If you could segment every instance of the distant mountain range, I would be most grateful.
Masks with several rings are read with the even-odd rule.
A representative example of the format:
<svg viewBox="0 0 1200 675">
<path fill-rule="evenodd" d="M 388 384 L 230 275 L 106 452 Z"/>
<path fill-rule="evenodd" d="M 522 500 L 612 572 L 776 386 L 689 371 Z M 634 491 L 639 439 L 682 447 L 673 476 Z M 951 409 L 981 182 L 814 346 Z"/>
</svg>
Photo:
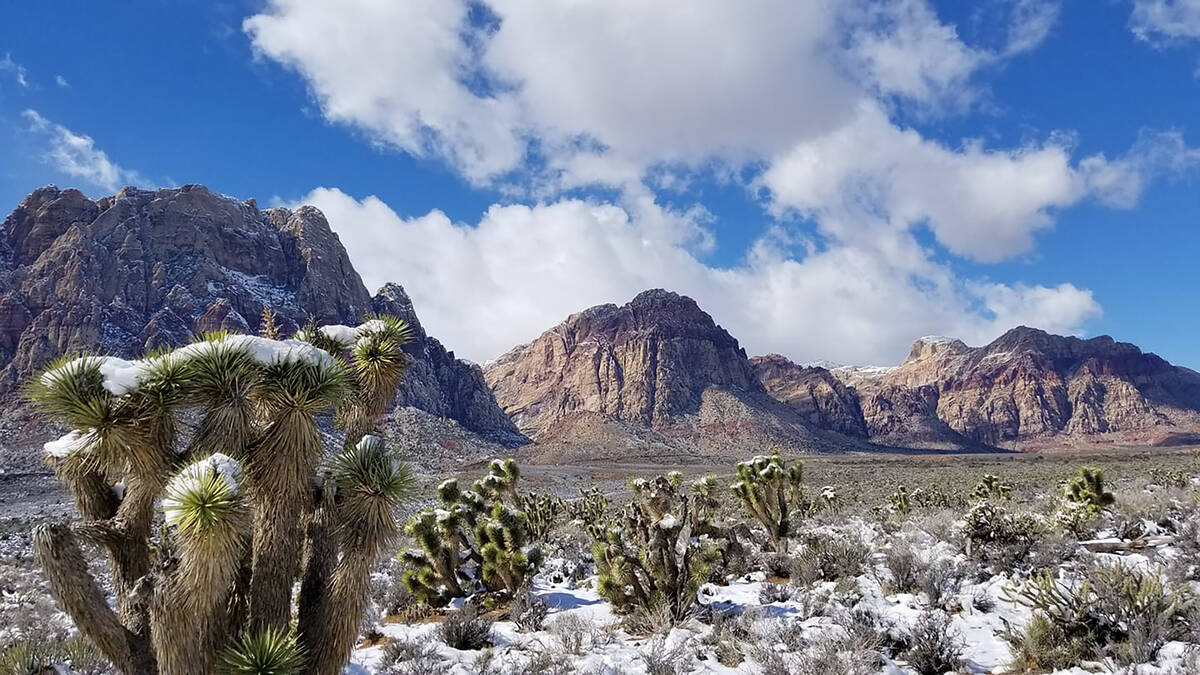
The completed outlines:
<svg viewBox="0 0 1200 675">
<path fill-rule="evenodd" d="M 800 366 L 777 354 L 748 358 L 738 342 L 691 299 L 665 290 L 648 290 L 622 306 L 607 304 L 584 310 L 481 368 L 459 359 L 425 332 L 403 287 L 389 283 L 371 297 L 323 215 L 312 207 L 259 209 L 253 200 L 242 201 L 191 185 L 149 192 L 131 188 L 98 200 L 51 186 L 33 191 L 0 227 L 0 468 L 29 470 L 41 463 L 35 447 L 51 433 L 19 398 L 20 384 L 57 355 L 88 349 L 129 357 L 158 346 L 182 343 L 204 330 L 257 331 L 263 307 L 273 308 L 288 331 L 313 318 L 323 323 L 356 323 L 368 310 L 397 314 L 414 325 L 413 362 L 387 426 L 411 455 L 437 465 L 513 451 L 531 461 L 725 461 L 776 447 L 790 453 L 879 450 L 884 448 L 1041 450 L 1103 443 L 1147 445 L 1200 442 L 1200 374 L 1105 336 L 1083 340 L 1019 326 L 982 348 L 948 338 L 920 338 L 899 367 L 835 367 L 822 362 Z"/>
</svg>

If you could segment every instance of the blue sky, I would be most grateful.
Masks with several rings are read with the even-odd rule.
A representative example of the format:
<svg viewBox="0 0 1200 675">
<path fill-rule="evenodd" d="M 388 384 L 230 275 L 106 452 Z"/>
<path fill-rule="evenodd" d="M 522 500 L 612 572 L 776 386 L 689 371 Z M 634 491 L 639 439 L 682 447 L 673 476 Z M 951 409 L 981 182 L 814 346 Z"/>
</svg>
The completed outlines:
<svg viewBox="0 0 1200 675">
<path fill-rule="evenodd" d="M 407 286 L 428 329 L 465 357 L 485 361 L 592 303 L 625 301 L 644 286 L 665 286 L 692 295 L 754 353 L 778 351 L 798 360 L 895 363 L 922 334 L 952 334 L 979 345 L 1019 322 L 1082 335 L 1110 334 L 1193 368 L 1200 367 L 1200 309 L 1193 265 L 1200 247 L 1196 177 L 1200 139 L 1200 3 L 1193 1 L 991 0 L 975 3 L 886 0 L 752 2 L 730 14 L 729 3 L 698 1 L 683 9 L 660 3 L 419 0 L 382 9 L 364 1 L 337 5 L 280 0 L 268 3 L 21 3 L 7 7 L 0 36 L 0 202 L 13 206 L 34 187 L 52 182 L 99 196 L 129 183 L 152 187 L 202 182 L 221 192 L 269 203 L 315 203 L 325 211 L 370 287 L 391 279 Z"/>
</svg>

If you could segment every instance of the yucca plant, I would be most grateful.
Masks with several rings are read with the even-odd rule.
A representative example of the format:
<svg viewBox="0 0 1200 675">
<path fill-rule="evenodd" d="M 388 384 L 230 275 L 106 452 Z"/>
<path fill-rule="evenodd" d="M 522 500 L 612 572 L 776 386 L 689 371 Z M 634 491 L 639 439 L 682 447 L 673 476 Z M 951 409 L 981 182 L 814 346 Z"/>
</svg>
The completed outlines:
<svg viewBox="0 0 1200 675">
<path fill-rule="evenodd" d="M 697 591 L 707 578 L 712 566 L 720 556 L 713 543 L 701 540 L 699 529 L 703 519 L 700 495 L 684 493 L 676 476 L 659 476 L 651 480 L 639 479 L 631 483 L 635 498 L 612 521 L 588 524 L 587 530 L 593 539 L 592 549 L 598 573 L 597 591 L 612 603 L 615 612 L 626 616 L 660 612 L 673 624 L 683 621 L 689 614 L 697 601 Z"/>
<path fill-rule="evenodd" d="M 448 479 L 439 486 L 437 492 L 442 508 L 422 511 L 409 522 L 406 530 L 422 548 L 402 552 L 401 557 L 410 567 L 401 579 L 409 591 L 426 604 L 443 607 L 450 599 L 467 595 L 478 590 L 504 592 L 512 596 L 536 570 L 543 558 L 540 549 L 534 546 L 528 517 L 520 507 L 522 497 L 516 489 L 520 473 L 515 460 L 492 460 L 487 476 L 473 482 L 469 490 L 462 490 L 456 479 Z M 467 566 L 476 569 L 475 573 L 468 573 Z"/>
<path fill-rule="evenodd" d="M 123 673 L 211 673 L 226 648 L 278 643 L 293 626 L 292 587 L 301 578 L 300 630 L 286 639 L 312 657 L 304 662 L 303 673 L 337 673 L 348 657 L 364 607 L 367 571 L 397 530 L 391 510 L 412 486 L 408 471 L 378 439 L 369 435 L 393 394 L 408 360 L 402 349 L 410 331 L 397 319 L 373 318 L 360 326 L 313 329 L 309 336 L 353 335 L 354 344 L 214 333 L 174 350 L 154 353 L 137 362 L 88 354 L 56 362 L 29 386 L 30 395 L 50 417 L 73 430 L 45 447 L 47 458 L 75 498 L 81 521 L 37 527 L 33 544 L 55 598 L 89 640 Z M 98 545 L 109 555 L 117 611 L 110 610 L 80 548 L 80 538 Z M 324 464 L 317 416 L 326 412 L 351 421 L 342 453 Z M 182 415 L 198 416 L 199 424 L 190 436 L 179 433 Z M 150 529 L 160 500 L 165 523 L 157 537 Z M 301 672 L 294 670 L 237 670 L 236 672 Z M 312 342 L 332 343 L 332 354 Z"/>
<path fill-rule="evenodd" d="M 793 519 L 798 516 L 803 500 L 803 462 L 797 461 L 789 467 L 785 465 L 777 451 L 768 456 L 759 456 L 736 465 L 736 480 L 731 487 L 734 494 L 740 499 L 747 511 L 763 525 L 771 542 L 778 552 L 786 552 Z"/>
<path fill-rule="evenodd" d="M 305 665 L 305 653 L 295 634 L 285 629 L 270 627 L 256 631 L 248 632 L 240 637 L 222 652 L 220 672 L 226 675 L 295 675 L 303 672 Z"/>
<path fill-rule="evenodd" d="M 1012 489 L 1010 485 L 1005 484 L 996 476 L 992 474 L 985 474 L 977 485 L 972 489 L 971 498 L 975 500 L 1001 499 L 1006 501 L 1010 498 Z"/>
<path fill-rule="evenodd" d="M 1081 467 L 1078 476 L 1069 482 L 1065 490 L 1065 497 L 1071 502 L 1084 505 L 1093 512 L 1100 512 L 1115 503 L 1115 495 L 1106 489 L 1103 473 L 1100 469 L 1088 467 Z"/>
</svg>

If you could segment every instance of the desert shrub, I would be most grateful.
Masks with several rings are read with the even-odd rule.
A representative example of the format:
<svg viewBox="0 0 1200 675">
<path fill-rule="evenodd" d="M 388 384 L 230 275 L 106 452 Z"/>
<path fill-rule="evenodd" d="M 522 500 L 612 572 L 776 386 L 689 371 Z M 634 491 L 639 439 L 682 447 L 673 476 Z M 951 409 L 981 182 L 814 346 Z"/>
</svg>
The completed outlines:
<svg viewBox="0 0 1200 675">
<path fill-rule="evenodd" d="M 1077 539 L 1086 539 L 1095 532 L 1100 513 L 1083 502 L 1074 501 L 1069 499 L 1064 499 L 1060 504 L 1054 518 L 1056 524 L 1059 528 Z"/>
<path fill-rule="evenodd" d="M 435 644 L 425 640 L 411 639 L 389 640 L 384 646 L 378 672 L 382 675 L 425 675 L 443 670 L 444 661 Z"/>
<path fill-rule="evenodd" d="M 1169 640 L 1185 637 L 1189 634 L 1189 621 L 1194 604 L 1193 595 L 1186 586 L 1166 583 L 1159 571 L 1145 571 L 1119 563 L 1094 563 L 1084 571 L 1082 578 L 1074 582 L 1057 579 L 1046 571 L 1005 592 L 1011 601 L 1027 606 L 1052 623 L 1067 641 L 1078 645 L 1080 652 L 1094 656 L 1112 656 L 1122 663 L 1131 663 L 1149 659 Z"/>
<path fill-rule="evenodd" d="M 1012 670 L 1022 673 L 1042 673 L 1050 671 L 1071 668 L 1092 655 L 1093 648 L 1086 636 L 1070 637 L 1061 625 L 1049 619 L 1045 614 L 1035 613 L 1023 629 L 1015 630 L 1010 626 L 1002 635 L 1009 644 L 1012 659 L 1009 665 Z"/>
<path fill-rule="evenodd" d="M 657 635 L 649 641 L 646 647 L 639 651 L 639 656 L 645 666 L 648 675 L 675 675 L 691 672 L 694 668 L 694 659 L 690 650 L 690 646 L 685 642 L 681 642 L 669 647 L 667 641 L 662 635 Z"/>
<path fill-rule="evenodd" d="M 983 589 L 978 589 L 972 594 L 971 603 L 972 608 L 980 612 L 987 613 L 991 611 L 995 608 L 995 599 Z"/>
<path fill-rule="evenodd" d="M 969 555 L 980 548 L 988 546 L 1003 547 L 1032 547 L 1040 535 L 1042 530 L 1040 523 L 1033 515 L 1026 513 L 1010 513 L 995 501 L 987 500 L 975 503 L 965 516 L 962 534 L 967 542 Z M 978 555 L 984 555 L 987 551 L 981 551 Z"/>
<path fill-rule="evenodd" d="M 788 585 L 765 582 L 760 586 L 759 599 L 759 603 L 765 605 L 780 602 L 786 602 L 792 599 L 793 591 Z"/>
<path fill-rule="evenodd" d="M 553 644 L 559 651 L 575 655 L 581 655 L 587 651 L 592 651 L 611 644 L 615 639 L 611 632 L 598 625 L 593 619 L 575 614 L 567 614 L 556 618 L 547 625 L 547 631 Z"/>
<path fill-rule="evenodd" d="M 462 650 L 478 650 L 491 645 L 492 641 L 493 622 L 483 617 L 479 617 L 473 604 L 468 603 L 462 610 L 448 614 L 439 626 L 439 634 L 444 643 L 455 649 Z"/>
<path fill-rule="evenodd" d="M 717 662 L 728 668 L 736 668 L 743 662 L 745 655 L 743 647 L 743 642 L 751 638 L 753 633 L 748 626 L 744 616 L 736 616 L 717 611 L 712 614 L 711 623 L 711 630 L 701 638 L 702 644 L 712 646 Z"/>
<path fill-rule="evenodd" d="M 514 595 L 510 607 L 510 617 L 519 630 L 526 632 L 532 632 L 541 630 L 549 610 L 549 605 L 547 601 L 533 593 L 530 583 L 525 583 Z"/>
<path fill-rule="evenodd" d="M 788 578 L 793 576 L 797 560 L 788 554 L 780 553 L 773 551 L 764 551 L 755 556 L 754 567 L 762 571 L 770 577 L 779 578 Z"/>
<path fill-rule="evenodd" d="M 910 666 L 921 675 L 940 675 L 945 672 L 958 670 L 961 660 L 962 643 L 951 625 L 951 618 L 945 612 L 931 610 L 922 613 L 915 622 L 911 632 L 911 644 L 906 654 Z"/>
<path fill-rule="evenodd" d="M 856 535 L 829 533 L 825 534 L 811 534 L 806 537 L 802 549 L 798 551 L 793 559 L 792 575 L 799 584 L 807 585 L 821 580 L 828 581 L 857 577 L 862 574 L 871 555 L 870 547 Z"/>
<path fill-rule="evenodd" d="M 923 564 L 916 549 L 908 540 L 901 537 L 894 537 L 884 553 L 884 562 L 892 577 L 892 582 L 896 589 L 907 593 L 917 588 L 919 581 L 919 577 Z"/>
<path fill-rule="evenodd" d="M 962 581 L 962 570 L 952 562 L 944 559 L 936 559 L 925 564 L 918 575 L 918 587 L 926 596 L 929 607 L 943 607 L 950 598 L 957 593 Z"/>
</svg>

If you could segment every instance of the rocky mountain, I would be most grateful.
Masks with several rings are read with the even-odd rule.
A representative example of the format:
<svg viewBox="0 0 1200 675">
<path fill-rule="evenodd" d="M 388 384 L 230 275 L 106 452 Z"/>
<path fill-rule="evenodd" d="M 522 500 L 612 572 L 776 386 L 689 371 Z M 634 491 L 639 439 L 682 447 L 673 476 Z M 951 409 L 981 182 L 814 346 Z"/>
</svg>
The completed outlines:
<svg viewBox="0 0 1200 675">
<path fill-rule="evenodd" d="M 654 453 L 677 457 L 738 457 L 776 445 L 802 452 L 852 445 L 842 437 L 813 430 L 801 414 L 769 397 L 740 344 L 691 299 L 662 289 L 643 292 L 623 306 L 602 304 L 571 316 L 530 343 L 518 346 L 487 365 L 484 372 L 500 406 L 539 447 L 530 452 L 543 452 L 559 460 L 608 458 L 614 447 L 660 446 Z"/>
<path fill-rule="evenodd" d="M 1174 365 L 1133 345 L 1102 336 L 1086 340 L 1053 335 L 1037 329 L 1018 326 L 986 346 L 970 347 L 958 340 L 934 337 L 917 339 L 904 362 L 894 369 L 802 368 L 776 356 L 755 359 L 757 375 L 774 397 L 808 414 L 815 424 L 845 432 L 848 426 L 844 412 L 853 408 L 848 398 L 855 399 L 868 436 L 873 442 L 912 447 L 949 447 L 994 446 L 1029 449 L 1094 442 L 1165 443 L 1196 438 L 1200 428 L 1200 374 Z M 843 391 L 827 384 L 832 376 L 844 386 Z"/>
<path fill-rule="evenodd" d="M 22 382 L 56 356 L 86 349 L 130 357 L 159 346 L 184 343 L 194 334 L 213 329 L 256 332 L 264 305 L 273 308 L 284 331 L 292 332 L 311 317 L 322 323 L 357 323 L 369 310 L 396 311 L 414 324 L 419 337 L 410 348 L 415 362 L 396 403 L 456 421 L 465 429 L 511 446 L 526 441 L 496 404 L 478 366 L 461 361 L 424 332 L 403 289 L 391 283 L 372 298 L 324 216 L 313 207 L 260 209 L 253 200 L 240 201 L 195 185 L 151 191 L 129 188 L 94 201 L 79 191 L 48 186 L 32 192 L 0 225 L 0 400 L 5 403 L 0 465 L 27 467 L 40 461 L 28 449 L 43 429 L 18 396 Z"/>
</svg>

